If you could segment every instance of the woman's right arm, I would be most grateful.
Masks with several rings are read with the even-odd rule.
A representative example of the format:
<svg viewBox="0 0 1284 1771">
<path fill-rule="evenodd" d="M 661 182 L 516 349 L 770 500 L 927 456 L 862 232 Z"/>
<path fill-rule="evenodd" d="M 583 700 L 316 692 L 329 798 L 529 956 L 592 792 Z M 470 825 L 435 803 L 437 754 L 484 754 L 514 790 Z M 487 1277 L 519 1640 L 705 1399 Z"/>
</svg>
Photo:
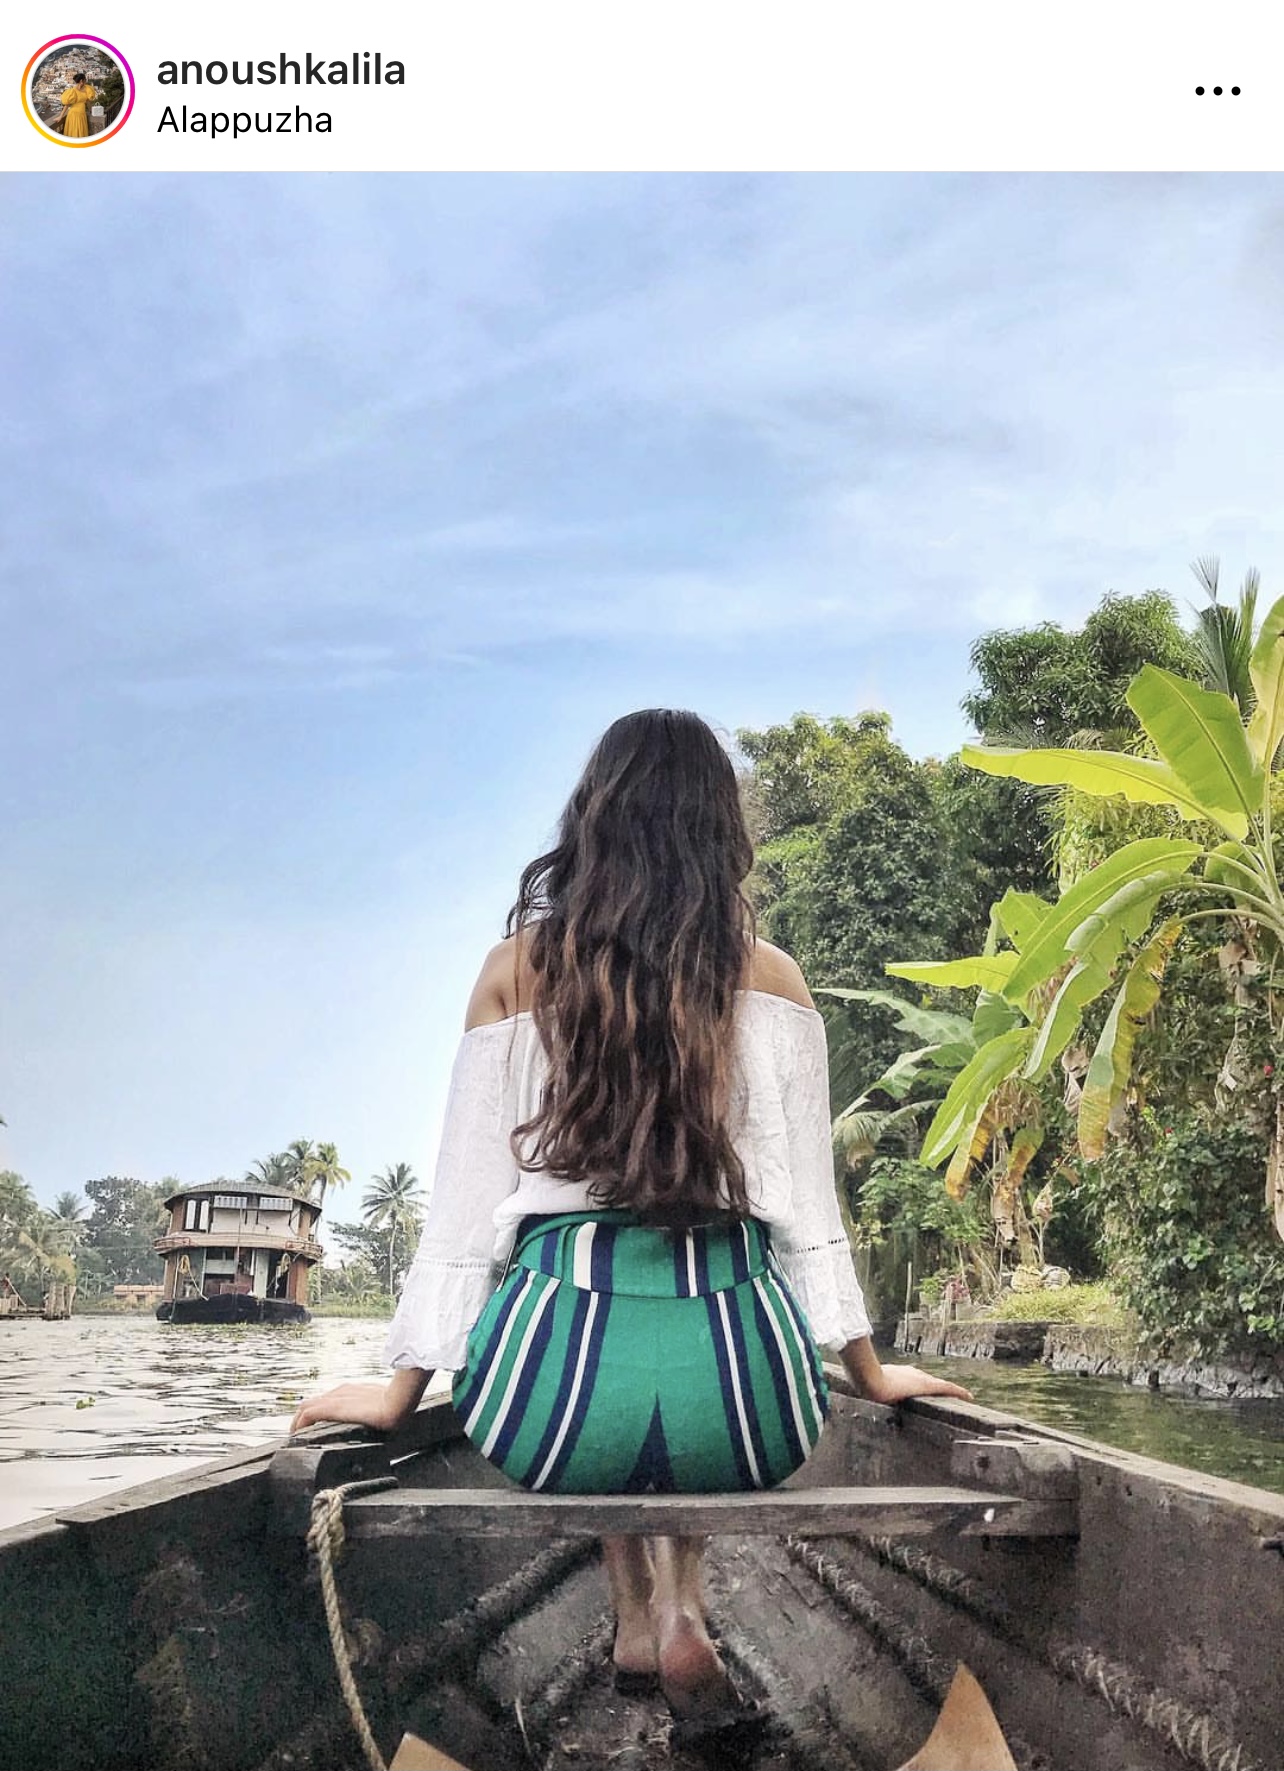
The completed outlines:
<svg viewBox="0 0 1284 1771">
<path fill-rule="evenodd" d="M 291 1434 L 321 1422 L 341 1422 L 367 1426 L 375 1430 L 393 1432 L 399 1429 L 415 1412 L 433 1372 L 412 1368 L 395 1370 L 389 1383 L 353 1383 L 341 1385 L 323 1395 L 301 1404 L 292 1419 L 289 1430 Z"/>
</svg>

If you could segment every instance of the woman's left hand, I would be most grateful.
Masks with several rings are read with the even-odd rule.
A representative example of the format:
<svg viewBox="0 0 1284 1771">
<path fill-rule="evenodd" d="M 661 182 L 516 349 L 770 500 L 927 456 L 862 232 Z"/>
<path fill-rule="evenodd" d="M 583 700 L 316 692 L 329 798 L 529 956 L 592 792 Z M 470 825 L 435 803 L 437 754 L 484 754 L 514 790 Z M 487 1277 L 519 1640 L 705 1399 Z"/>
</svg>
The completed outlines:
<svg viewBox="0 0 1284 1771">
<path fill-rule="evenodd" d="M 932 1396 L 946 1397 L 969 1401 L 973 1400 L 972 1393 L 961 1385 L 928 1373 L 912 1365 L 888 1364 L 881 1366 L 880 1374 L 868 1392 L 870 1399 L 888 1405 L 915 1397 Z"/>
</svg>

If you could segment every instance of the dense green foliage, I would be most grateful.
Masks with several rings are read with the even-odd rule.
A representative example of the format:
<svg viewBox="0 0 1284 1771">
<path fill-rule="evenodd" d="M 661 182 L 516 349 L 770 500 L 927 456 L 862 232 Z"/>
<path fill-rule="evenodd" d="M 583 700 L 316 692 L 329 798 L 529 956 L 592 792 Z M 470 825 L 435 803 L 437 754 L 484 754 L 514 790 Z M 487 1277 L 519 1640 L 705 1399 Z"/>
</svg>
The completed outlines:
<svg viewBox="0 0 1284 1771">
<path fill-rule="evenodd" d="M 1258 975 L 1222 974 L 1222 930 L 1208 925 L 1189 931 L 1169 969 L 1162 998 L 1138 1042 L 1131 1109 L 1124 1127 L 1099 1162 L 1082 1165 L 1081 1199 L 1094 1224 L 1111 1281 L 1151 1341 L 1162 1346 L 1243 1353 L 1284 1349 L 1284 1249 L 1263 1206 L 1263 1181 L 1274 1122 L 1277 1056 L 1265 986 Z"/>
<path fill-rule="evenodd" d="M 92 1204 L 85 1226 L 81 1282 L 87 1290 L 109 1290 L 116 1284 L 157 1283 L 163 1275 L 163 1260 L 153 1249 L 153 1240 L 166 1228 L 167 1218 L 162 1201 L 179 1189 L 180 1182 L 171 1178 L 153 1186 L 131 1177 L 110 1176 L 87 1182 L 84 1190 Z"/>
<path fill-rule="evenodd" d="M 1200 674 L 1200 647 L 1180 626 L 1172 600 L 1160 591 L 1133 597 L 1108 595 L 1079 630 L 1065 630 L 1050 622 L 1032 629 L 1000 630 L 983 635 L 971 648 L 971 661 L 981 686 L 964 698 L 963 707 L 978 733 L 989 742 L 1063 746 L 1085 733 L 1110 734 L 1115 738 L 1138 731 L 1137 719 L 1125 700 L 1129 683 L 1147 663 L 1193 678 Z"/>
<path fill-rule="evenodd" d="M 964 704 L 985 739 L 1060 747 L 1035 753 L 1033 773 L 998 756 L 983 775 L 956 758 L 917 764 L 894 743 L 884 716 L 792 723 L 740 737 L 752 765 L 745 792 L 762 846 L 753 887 L 764 933 L 792 951 L 814 985 L 887 990 L 881 961 L 910 961 L 894 989 L 973 1019 L 972 1056 L 909 1058 L 930 1039 L 875 1001 L 818 999 L 830 1024 L 836 1155 L 849 1222 L 870 1256 L 884 1312 L 899 1308 L 909 1261 L 929 1292 L 950 1272 L 967 1274 L 974 1296 L 992 1291 L 1004 1266 L 1051 1261 L 1120 1291 L 1144 1328 L 1208 1352 L 1277 1346 L 1284 1325 L 1279 1245 L 1262 1208 L 1262 1176 L 1276 1139 L 1272 1053 L 1283 1043 L 1258 993 L 1254 929 L 1274 941 L 1276 897 L 1268 772 L 1284 721 L 1281 622 L 1268 615 L 1250 674 L 1251 593 L 1233 611 L 1215 602 L 1215 568 L 1200 571 L 1211 601 L 1194 636 L 1183 631 L 1167 596 L 1108 597 L 1077 634 L 1054 627 L 987 635 L 972 650 L 980 686 Z M 923 1149 L 931 1163 L 950 1158 L 949 1187 L 912 1155 L 922 1113 L 937 1114 Z M 966 951 L 993 955 L 970 973 L 932 969 Z M 975 1005 L 956 986 L 988 980 Z M 1098 1295 L 1076 1287 L 1074 1310 Z M 1055 904 L 1057 878 L 1073 895 Z M 929 982 L 952 987 L 924 1000 Z"/>
<path fill-rule="evenodd" d="M 764 936 L 790 951 L 813 983 L 884 988 L 889 936 L 924 958 L 945 956 L 955 933 L 988 914 L 988 903 L 959 892 L 941 864 L 962 823 L 955 820 L 950 795 L 959 791 L 957 772 L 946 779 L 938 764 L 916 762 L 894 741 L 886 714 L 821 722 L 800 714 L 787 725 L 738 733 L 739 746 L 754 766 L 745 783 L 746 799 L 759 847 L 750 888 Z M 823 1004 L 836 1060 L 833 1076 L 835 1112 L 902 1049 L 887 1010 L 866 1004 Z"/>
<path fill-rule="evenodd" d="M 1162 1116 L 1147 1110 L 1129 1138 L 1114 1145 L 1086 1181 L 1099 1212 L 1103 1245 L 1112 1284 L 1136 1315 L 1149 1340 L 1165 1349 L 1188 1347 L 1245 1354 L 1284 1351 L 1284 1249 L 1262 1208 L 1263 1138 L 1242 1120 L 1223 1118 L 1206 1108 L 1188 1108 Z"/>
</svg>

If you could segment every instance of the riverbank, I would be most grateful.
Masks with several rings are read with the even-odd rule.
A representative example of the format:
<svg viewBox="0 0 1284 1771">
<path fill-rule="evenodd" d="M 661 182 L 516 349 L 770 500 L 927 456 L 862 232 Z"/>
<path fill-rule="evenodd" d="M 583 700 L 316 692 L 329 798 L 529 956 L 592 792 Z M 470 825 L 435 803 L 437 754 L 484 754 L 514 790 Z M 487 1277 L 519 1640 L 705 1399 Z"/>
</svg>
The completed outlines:
<svg viewBox="0 0 1284 1771">
<path fill-rule="evenodd" d="M 1173 1351 L 1161 1355 L 1142 1346 L 1133 1330 L 1123 1323 L 1088 1323 L 1024 1317 L 1014 1320 L 975 1311 L 951 1316 L 948 1306 L 933 1310 L 912 1312 L 899 1323 L 895 1339 L 896 1350 L 915 1355 L 1044 1365 L 1050 1371 L 1081 1376 L 1119 1379 L 1130 1386 L 1197 1398 L 1224 1400 L 1284 1400 L 1284 1358 L 1263 1356 L 1256 1359 L 1210 1359 L 1195 1353 Z"/>
</svg>

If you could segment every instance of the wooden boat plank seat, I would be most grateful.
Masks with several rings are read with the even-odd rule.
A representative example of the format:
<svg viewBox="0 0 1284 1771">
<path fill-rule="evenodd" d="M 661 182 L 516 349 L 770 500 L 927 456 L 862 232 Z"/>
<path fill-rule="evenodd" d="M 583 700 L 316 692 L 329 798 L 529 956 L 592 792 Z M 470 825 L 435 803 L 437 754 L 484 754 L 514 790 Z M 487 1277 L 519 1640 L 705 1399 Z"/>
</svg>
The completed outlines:
<svg viewBox="0 0 1284 1771">
<path fill-rule="evenodd" d="M 1046 1499 L 944 1486 L 798 1488 L 744 1494 L 544 1495 L 517 1489 L 417 1488 L 406 1486 L 349 1498 L 344 1507 L 344 1533 L 350 1541 L 443 1534 L 576 1536 L 670 1534 L 843 1535 L 850 1532 L 911 1535 L 952 1530 L 963 1535 L 1032 1538 L 1077 1536 L 1077 1509 L 1072 1498 Z"/>
</svg>

